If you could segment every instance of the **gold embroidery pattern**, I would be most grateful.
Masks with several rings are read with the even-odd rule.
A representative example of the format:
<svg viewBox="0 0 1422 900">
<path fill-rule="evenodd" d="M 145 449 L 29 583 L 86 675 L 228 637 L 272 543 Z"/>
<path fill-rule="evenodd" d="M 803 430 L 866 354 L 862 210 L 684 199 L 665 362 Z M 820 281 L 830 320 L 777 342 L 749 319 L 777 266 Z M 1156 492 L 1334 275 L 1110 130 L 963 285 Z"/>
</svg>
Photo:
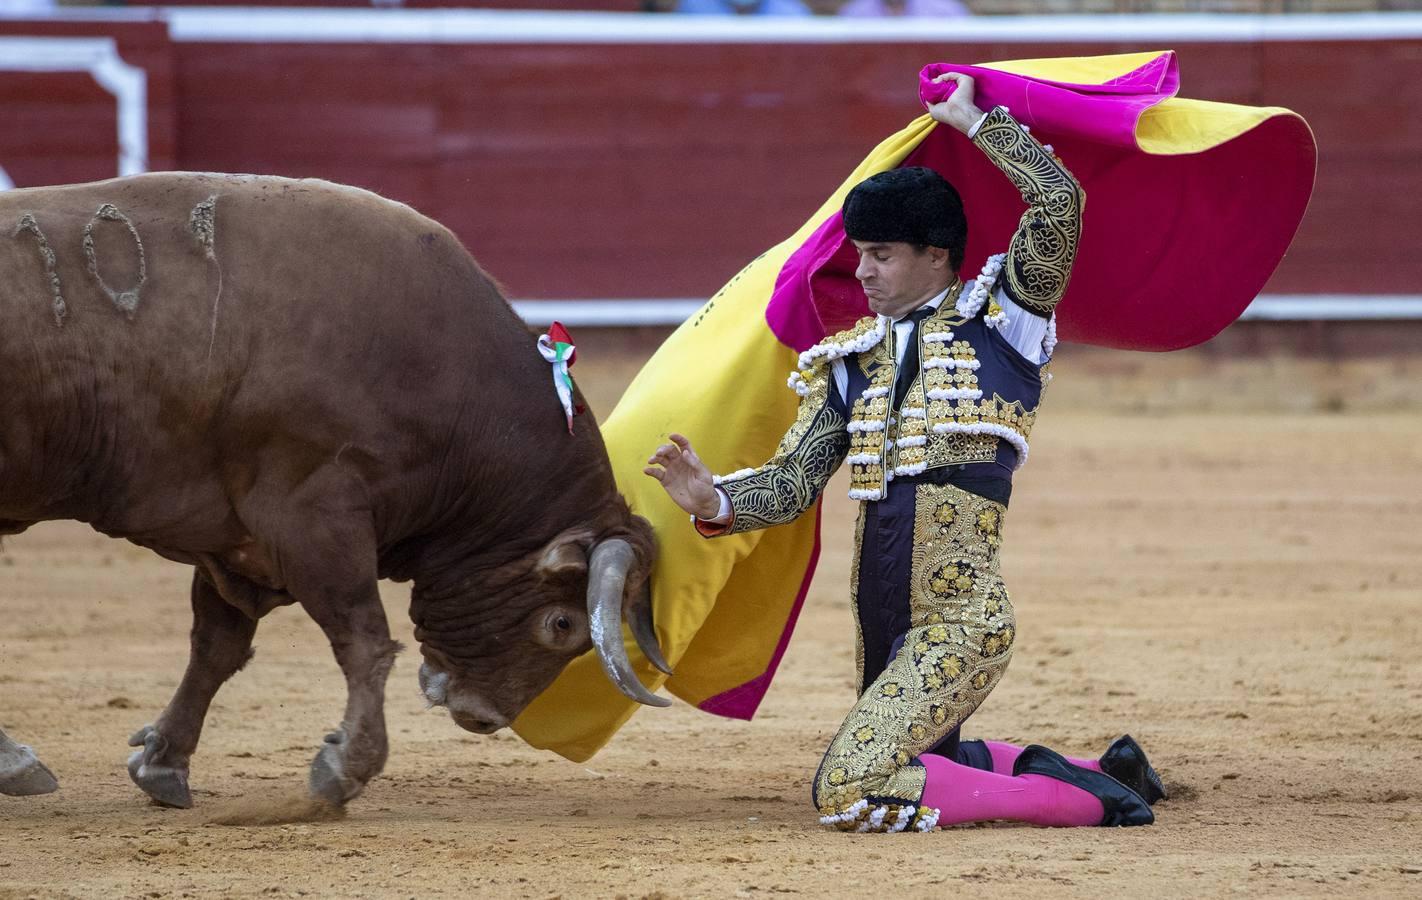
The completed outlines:
<svg viewBox="0 0 1422 900">
<path fill-rule="evenodd" d="M 984 423 L 1000 425 L 1014 431 L 1025 439 L 1029 436 L 1035 421 L 1037 409 L 1027 410 L 1020 401 L 1007 401 L 995 393 L 991 398 L 986 398 L 976 403 L 961 403 L 954 411 L 953 421 L 969 425 Z"/>
<path fill-rule="evenodd" d="M 910 599 L 911 627 L 898 654 L 861 696 L 830 745 L 817 777 L 815 801 L 830 823 L 844 830 L 900 830 L 905 824 L 898 815 L 921 801 L 926 770 L 910 761 L 932 747 L 975 710 L 999 680 L 1010 659 L 1016 624 L 1008 594 L 998 574 L 998 553 L 1005 507 L 950 485 L 917 484 Z M 919 807 L 905 814 L 916 822 L 936 812 Z"/>
<path fill-rule="evenodd" d="M 985 434 L 950 433 L 934 436 L 929 443 L 924 465 L 928 469 L 955 464 L 996 462 L 999 437 Z"/>
<path fill-rule="evenodd" d="M 729 533 L 736 533 L 788 523 L 809 509 L 844 458 L 850 442 L 844 419 L 828 402 L 832 379 L 829 364 L 815 366 L 808 381 L 809 391 L 801 400 L 796 420 L 784 436 L 771 460 L 751 472 L 722 480 L 719 485 L 727 494 L 735 514 Z"/>
<path fill-rule="evenodd" d="M 862 395 L 854 400 L 850 413 L 851 423 L 849 457 L 850 463 L 850 496 L 859 499 L 870 493 L 881 492 L 885 484 L 885 466 L 887 424 L 897 368 L 887 339 L 858 356 L 858 364 L 869 380 L 869 386 L 865 393 L 879 395 L 867 397 Z"/>
<path fill-rule="evenodd" d="M 851 617 L 854 623 L 856 647 L 856 675 L 855 684 L 857 688 L 864 684 L 865 659 L 865 651 L 861 624 L 857 607 L 860 573 L 860 550 L 863 546 L 863 541 L 867 506 L 861 503 L 856 523 L 854 546 L 857 551 L 852 555 L 850 578 Z"/>
<path fill-rule="evenodd" d="M 897 422 L 888 429 L 891 447 L 890 466 L 897 475 L 909 475 L 947 465 L 995 461 L 1002 428 L 1015 433 L 1024 448 L 1035 420 L 1036 410 L 1027 411 L 1019 401 L 1009 403 L 996 394 L 984 399 L 977 375 L 977 350 L 966 340 L 947 337 L 964 319 L 951 310 L 928 318 L 920 328 L 922 371 L 905 396 Z"/>
<path fill-rule="evenodd" d="M 934 424 L 953 420 L 964 400 L 929 399 L 930 394 L 945 391 L 968 392 L 981 396 L 977 375 L 976 351 L 968 341 L 951 338 L 953 327 L 963 324 L 964 319 L 945 301 L 947 309 L 927 319 L 919 329 L 922 371 L 905 396 L 895 441 L 894 470 L 906 474 L 944 465 L 971 462 L 990 462 L 996 459 L 997 437 L 991 435 L 959 433 L 942 434 L 932 430 Z"/>
<path fill-rule="evenodd" d="M 990 111 L 973 140 L 1017 188 L 1028 205 L 1010 245 L 1004 272 L 1009 295 L 1026 309 L 1047 318 L 1065 293 L 1080 237 L 1085 195 L 1077 181 L 1054 156 L 1021 128 L 1002 106 Z"/>
</svg>

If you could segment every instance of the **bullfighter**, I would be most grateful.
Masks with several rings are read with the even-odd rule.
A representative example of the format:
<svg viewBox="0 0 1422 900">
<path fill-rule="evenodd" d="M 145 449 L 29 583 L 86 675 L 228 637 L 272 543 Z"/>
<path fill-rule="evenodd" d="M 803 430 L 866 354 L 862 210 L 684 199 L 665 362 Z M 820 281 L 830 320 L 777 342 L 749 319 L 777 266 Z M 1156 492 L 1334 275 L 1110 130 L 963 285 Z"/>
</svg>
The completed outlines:
<svg viewBox="0 0 1422 900">
<path fill-rule="evenodd" d="M 964 133 L 1019 189 L 1028 207 L 1005 253 L 991 257 L 976 280 L 959 279 L 967 235 L 967 219 L 956 190 L 932 169 L 913 167 L 884 171 L 858 184 L 844 200 L 844 227 L 860 258 L 855 272 L 874 314 L 803 352 L 789 385 L 801 396 L 797 417 L 769 463 L 714 478 L 682 434 L 656 450 L 645 469 L 708 537 L 785 524 L 810 509 L 839 465 L 850 464 L 850 496 L 861 501 L 851 588 L 856 617 L 859 698 L 824 754 L 812 791 L 824 825 L 859 831 L 928 831 L 943 825 L 998 819 L 1056 826 L 1149 824 L 1165 791 L 1142 751 L 1128 735 L 1115 742 L 1099 760 L 1069 759 L 1043 747 L 959 740 L 959 729 L 999 681 L 1011 657 L 1016 633 L 1012 603 L 997 569 L 1013 472 L 1024 463 L 1055 340 L 1054 308 L 1066 290 L 1081 231 L 1084 191 L 1064 166 L 1001 106 L 984 112 L 975 105 L 972 76 L 949 72 L 936 79 L 957 85 L 947 100 L 928 106 L 933 119 Z"/>
</svg>

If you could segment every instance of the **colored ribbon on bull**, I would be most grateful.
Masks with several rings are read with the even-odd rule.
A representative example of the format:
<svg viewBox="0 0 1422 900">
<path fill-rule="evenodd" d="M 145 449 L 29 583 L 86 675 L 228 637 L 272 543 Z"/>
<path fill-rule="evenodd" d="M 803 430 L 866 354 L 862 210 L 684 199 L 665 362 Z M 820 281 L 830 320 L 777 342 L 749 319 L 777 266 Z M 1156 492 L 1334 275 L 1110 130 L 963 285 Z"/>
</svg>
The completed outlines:
<svg viewBox="0 0 1422 900">
<path fill-rule="evenodd" d="M 673 430 L 689 436 L 707 465 L 722 473 L 765 462 L 795 417 L 798 397 L 784 385 L 801 349 L 865 313 L 863 294 L 849 269 L 835 267 L 844 246 L 838 219 L 845 194 L 863 178 L 902 165 L 933 165 L 958 187 L 968 209 L 970 230 L 965 268 L 975 272 L 987 255 L 1004 250 L 1024 206 L 1009 183 L 962 136 L 924 115 L 878 145 L 795 234 L 751 262 L 670 337 L 639 373 L 601 429 L 620 490 L 635 512 L 652 522 L 660 554 L 652 576 L 655 621 L 663 652 L 677 673 L 669 680 L 643 659 L 629 636 L 627 650 L 643 682 L 717 715 L 750 719 L 770 686 L 809 588 L 819 552 L 819 506 L 790 525 L 708 540 L 699 536 L 658 484 L 641 472 L 646 458 Z M 1100 57 L 1047 59 L 949 67 L 977 75 L 979 106 L 1003 103 L 1042 140 L 1051 143 L 1088 192 L 1083 239 L 1068 295 L 1058 310 L 1064 336 L 1111 346 L 1162 349 L 1204 340 L 1237 315 L 1242 299 L 1269 277 L 1294 232 L 1311 190 L 1315 152 L 1308 126 L 1291 111 L 1173 98 L 1180 79 L 1173 51 Z M 593 653 L 578 658 L 513 724 L 525 741 L 579 762 L 592 757 L 640 707 L 613 688 Z M 1268 202 L 1253 211 L 1239 201 L 1264 195 Z M 826 588 L 842 597 L 843 583 Z"/>
<path fill-rule="evenodd" d="M 561 323 L 554 321 L 547 332 L 538 338 L 538 349 L 543 358 L 551 364 L 555 391 L 565 412 L 569 434 L 573 434 L 573 417 L 582 410 L 573 405 L 573 383 L 570 368 L 575 361 L 576 348 L 570 335 Z"/>
</svg>

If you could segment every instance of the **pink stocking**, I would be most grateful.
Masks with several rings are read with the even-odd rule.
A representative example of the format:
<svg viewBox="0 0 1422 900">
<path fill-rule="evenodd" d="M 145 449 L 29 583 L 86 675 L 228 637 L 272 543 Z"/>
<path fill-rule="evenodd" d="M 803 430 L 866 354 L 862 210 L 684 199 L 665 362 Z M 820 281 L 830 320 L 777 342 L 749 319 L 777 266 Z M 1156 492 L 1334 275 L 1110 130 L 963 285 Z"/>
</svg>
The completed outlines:
<svg viewBox="0 0 1422 900">
<path fill-rule="evenodd" d="M 1102 803 L 1089 792 L 1049 777 L 1039 775 L 1005 776 L 957 764 L 944 757 L 924 753 L 918 758 L 928 772 L 921 806 L 939 809 L 937 822 L 940 826 L 1000 819 L 1050 826 L 1088 826 L 1101 824 L 1104 814 Z"/>
<path fill-rule="evenodd" d="M 1007 743 L 992 741 L 983 741 L 992 756 L 992 772 L 1003 775 L 1011 775 L 1016 761 L 1024 749 Z M 1067 761 L 1077 767 L 1098 772 L 1102 771 L 1100 764 L 1097 760 L 1091 760 L 1072 758 L 1067 757 Z"/>
</svg>

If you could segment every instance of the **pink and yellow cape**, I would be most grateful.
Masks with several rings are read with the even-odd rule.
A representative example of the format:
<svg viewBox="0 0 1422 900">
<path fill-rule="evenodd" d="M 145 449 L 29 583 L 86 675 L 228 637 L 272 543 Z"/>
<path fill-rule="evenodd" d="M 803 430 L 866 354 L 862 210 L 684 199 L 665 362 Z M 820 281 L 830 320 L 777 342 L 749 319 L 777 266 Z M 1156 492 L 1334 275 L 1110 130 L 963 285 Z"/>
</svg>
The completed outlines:
<svg viewBox="0 0 1422 900">
<path fill-rule="evenodd" d="M 941 172 L 961 193 L 971 227 L 964 269 L 975 270 L 988 255 L 1006 248 L 1023 206 L 1014 189 L 969 142 L 924 115 L 877 146 L 797 233 L 752 261 L 667 340 L 636 378 L 602 428 L 620 488 L 636 512 L 652 521 L 661 547 L 652 587 L 661 646 L 677 673 L 669 679 L 644 662 L 630 638 L 627 646 L 646 685 L 660 686 L 705 712 L 751 719 L 779 664 L 809 586 L 819 550 L 819 508 L 792 525 L 712 540 L 703 539 L 642 468 L 647 455 L 674 430 L 689 436 L 708 465 L 723 473 L 764 462 L 795 415 L 798 396 L 784 385 L 798 352 L 868 313 L 838 213 L 847 190 L 869 175 L 903 165 L 927 165 Z M 1180 73 L 1174 52 L 1016 61 L 975 66 L 935 65 L 924 69 L 919 90 L 925 102 L 939 100 L 948 87 L 929 83 L 942 70 L 973 74 L 980 108 L 1005 105 L 1065 162 L 1087 191 L 1083 236 L 1069 289 L 1057 312 L 1061 339 L 1127 349 L 1170 350 L 1206 341 L 1238 317 L 1273 272 L 1297 229 L 1312 189 L 1316 152 L 1309 126 L 1292 111 L 1176 98 Z M 611 686 L 592 654 L 577 659 L 513 724 L 530 744 L 581 762 L 601 748 L 638 708 Z"/>
</svg>

